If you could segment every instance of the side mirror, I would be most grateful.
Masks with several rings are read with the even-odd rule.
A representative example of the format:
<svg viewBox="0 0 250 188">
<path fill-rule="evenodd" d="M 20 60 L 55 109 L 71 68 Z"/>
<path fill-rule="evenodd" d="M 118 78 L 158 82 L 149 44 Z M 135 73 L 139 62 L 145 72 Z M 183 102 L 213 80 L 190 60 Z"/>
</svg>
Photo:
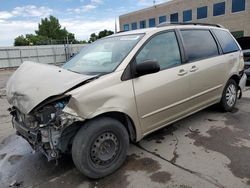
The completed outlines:
<svg viewBox="0 0 250 188">
<path fill-rule="evenodd" d="M 160 71 L 160 67 L 158 62 L 154 60 L 147 60 L 141 63 L 136 65 L 136 72 L 137 76 L 141 76 L 149 74 L 155 73 Z"/>
</svg>

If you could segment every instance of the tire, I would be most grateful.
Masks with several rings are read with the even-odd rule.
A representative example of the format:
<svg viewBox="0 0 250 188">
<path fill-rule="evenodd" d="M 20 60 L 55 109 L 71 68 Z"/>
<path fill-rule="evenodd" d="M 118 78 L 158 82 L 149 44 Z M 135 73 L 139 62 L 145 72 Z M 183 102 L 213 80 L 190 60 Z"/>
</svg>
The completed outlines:
<svg viewBox="0 0 250 188">
<path fill-rule="evenodd" d="M 72 156 L 74 163 L 79 170 L 81 172 L 89 178 L 96 179 L 104 177 L 113 173 L 122 165 L 126 158 L 127 152 L 129 145 L 129 138 L 128 133 L 126 129 L 123 124 L 116 120 L 108 117 L 103 117 L 88 121 L 78 132 L 75 137 L 73 141 L 72 148 Z"/>
<path fill-rule="evenodd" d="M 225 112 L 231 112 L 234 108 L 237 101 L 238 93 L 238 86 L 234 79 L 229 79 L 224 89 L 223 94 L 221 99 L 220 104 L 221 109 Z M 230 96 L 232 97 L 230 101 Z"/>
</svg>

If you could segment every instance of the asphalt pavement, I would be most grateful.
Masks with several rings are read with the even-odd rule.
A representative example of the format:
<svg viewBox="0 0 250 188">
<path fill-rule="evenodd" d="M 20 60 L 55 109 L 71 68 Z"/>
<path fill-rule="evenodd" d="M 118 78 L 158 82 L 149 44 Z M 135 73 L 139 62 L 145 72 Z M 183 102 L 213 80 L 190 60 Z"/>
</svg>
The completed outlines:
<svg viewBox="0 0 250 188">
<path fill-rule="evenodd" d="M 66 188 L 66 187 L 79 188 L 91 187 L 120 188 L 130 187 L 137 188 L 149 187 L 200 188 L 224 187 L 233 188 L 239 188 L 250 187 L 250 90 L 246 90 L 232 113 L 222 113 L 214 106 L 197 113 L 158 131 L 146 137 L 140 142 L 136 144 L 131 144 L 128 156 L 126 161 L 122 168 L 113 174 L 105 178 L 98 180 L 90 180 L 79 172 L 75 167 L 70 156 L 64 156 L 57 165 L 53 162 L 47 162 L 47 159 L 40 153 L 34 153 L 28 143 L 20 137 L 15 135 L 15 131 L 12 127 L 10 117 L 7 111 L 8 105 L 5 94 L 5 85 L 7 80 L 14 71 L 6 70 L 0 72 L 0 188 L 6 188 L 13 184 L 17 187 Z"/>
</svg>

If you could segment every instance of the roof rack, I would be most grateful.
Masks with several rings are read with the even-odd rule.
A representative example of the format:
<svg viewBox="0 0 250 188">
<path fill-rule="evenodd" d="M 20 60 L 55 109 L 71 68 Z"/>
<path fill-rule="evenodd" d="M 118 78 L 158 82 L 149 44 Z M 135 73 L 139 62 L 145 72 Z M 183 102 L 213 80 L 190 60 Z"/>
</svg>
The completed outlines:
<svg viewBox="0 0 250 188">
<path fill-rule="evenodd" d="M 165 22 L 163 23 L 162 23 L 157 26 L 158 28 L 161 27 L 172 25 L 195 25 L 208 26 L 212 26 L 220 28 L 224 28 L 222 25 L 218 24 L 203 23 L 195 22 Z"/>
</svg>

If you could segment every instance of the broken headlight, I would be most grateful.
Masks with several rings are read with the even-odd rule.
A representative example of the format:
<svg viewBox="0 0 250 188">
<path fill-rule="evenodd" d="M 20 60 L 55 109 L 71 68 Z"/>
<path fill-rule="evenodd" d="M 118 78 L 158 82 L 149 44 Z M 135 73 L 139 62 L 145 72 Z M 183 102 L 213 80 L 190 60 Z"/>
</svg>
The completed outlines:
<svg viewBox="0 0 250 188">
<path fill-rule="evenodd" d="M 65 97 L 65 98 L 57 100 L 46 105 L 41 108 L 37 111 L 36 116 L 39 118 L 40 122 L 40 127 L 44 127 L 53 122 L 58 124 L 58 122 L 57 117 L 61 114 L 63 109 L 67 104 L 69 101 L 69 97 Z"/>
</svg>

